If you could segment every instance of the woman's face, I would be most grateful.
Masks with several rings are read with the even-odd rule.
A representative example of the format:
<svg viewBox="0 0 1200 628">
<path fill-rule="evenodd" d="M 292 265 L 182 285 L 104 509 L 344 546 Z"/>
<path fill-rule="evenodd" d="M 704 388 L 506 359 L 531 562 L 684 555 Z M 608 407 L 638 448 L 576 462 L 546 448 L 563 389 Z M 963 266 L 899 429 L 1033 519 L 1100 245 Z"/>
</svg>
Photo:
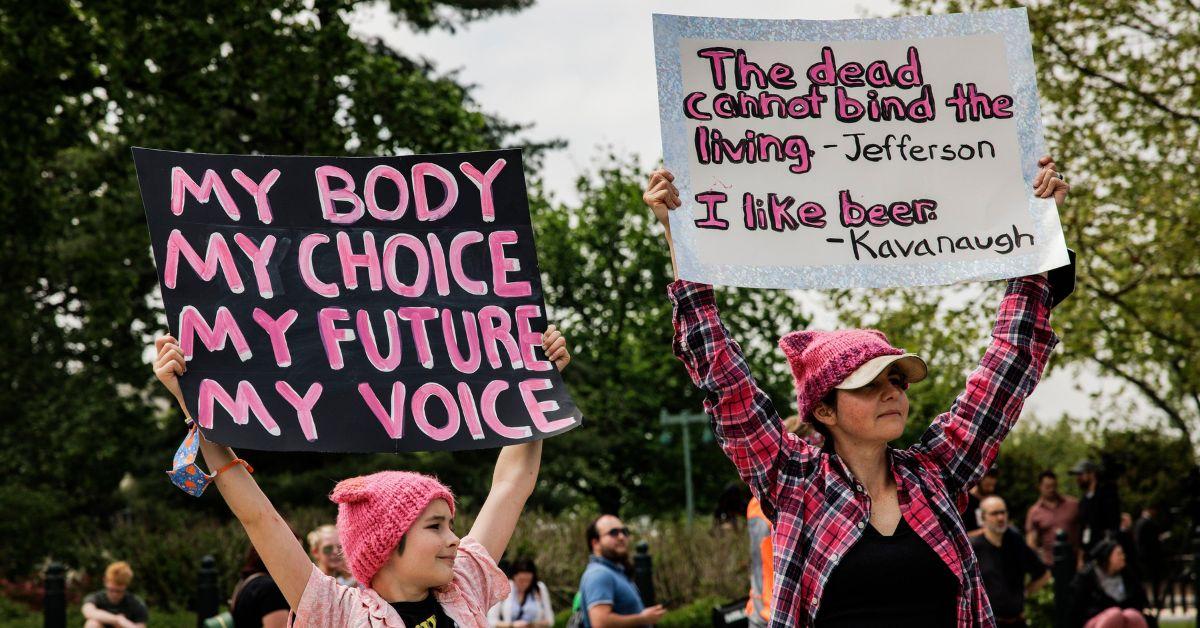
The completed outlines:
<svg viewBox="0 0 1200 628">
<path fill-rule="evenodd" d="M 854 442 L 868 444 L 891 441 L 899 437 L 903 432 L 909 414 L 909 401 L 905 392 L 908 386 L 906 377 L 898 366 L 892 365 L 866 386 L 850 390 L 836 390 L 837 399 L 835 410 L 824 406 L 817 411 L 817 419 L 822 420 L 828 425 L 837 442 Z"/>
<path fill-rule="evenodd" d="M 344 560 L 342 548 L 338 538 L 335 534 L 324 534 L 319 540 L 313 552 L 316 561 L 318 566 L 323 572 L 340 571 L 344 569 Z"/>
<path fill-rule="evenodd" d="M 405 534 L 403 552 L 394 553 L 375 578 L 385 577 L 393 579 L 415 588 L 434 588 L 449 584 L 453 578 L 453 567 L 460 538 L 453 532 L 453 522 L 449 506 L 444 499 L 436 499 L 427 506 Z"/>
<path fill-rule="evenodd" d="M 518 591 L 522 593 L 528 590 L 532 584 L 533 580 L 533 573 L 526 571 L 516 572 L 512 577 L 512 580 Z"/>
<path fill-rule="evenodd" d="M 1110 555 L 1107 572 L 1111 575 L 1114 575 L 1122 571 L 1126 565 L 1126 556 L 1122 547 L 1117 545 Z"/>
</svg>

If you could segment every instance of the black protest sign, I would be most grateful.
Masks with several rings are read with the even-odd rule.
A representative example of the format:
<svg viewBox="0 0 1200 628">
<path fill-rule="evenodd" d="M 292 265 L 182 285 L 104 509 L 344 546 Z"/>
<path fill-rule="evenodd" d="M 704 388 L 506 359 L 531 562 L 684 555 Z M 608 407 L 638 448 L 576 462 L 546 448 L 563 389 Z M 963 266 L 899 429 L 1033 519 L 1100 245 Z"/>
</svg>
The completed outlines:
<svg viewBox="0 0 1200 628">
<path fill-rule="evenodd" d="M 169 326 L 189 361 L 181 381 L 186 407 L 209 439 L 234 446 L 261 450 L 363 452 L 488 448 L 550 437 L 579 425 L 582 419 L 557 371 L 540 350 L 545 311 L 519 150 L 377 158 L 216 155 L 133 149 Z"/>
</svg>

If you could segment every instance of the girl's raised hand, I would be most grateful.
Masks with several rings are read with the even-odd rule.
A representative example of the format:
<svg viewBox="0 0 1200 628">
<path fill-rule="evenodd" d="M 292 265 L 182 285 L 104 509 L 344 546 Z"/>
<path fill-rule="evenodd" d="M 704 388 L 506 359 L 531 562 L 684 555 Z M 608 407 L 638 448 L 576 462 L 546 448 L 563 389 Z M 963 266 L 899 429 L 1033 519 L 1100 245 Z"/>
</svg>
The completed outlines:
<svg viewBox="0 0 1200 628">
<path fill-rule="evenodd" d="M 183 401 L 181 389 L 178 377 L 186 371 L 186 362 L 182 351 L 176 339 L 169 334 L 158 337 L 155 341 L 155 346 L 157 350 L 157 355 L 154 365 L 154 372 L 157 378 L 175 397 L 183 408 Z"/>
<path fill-rule="evenodd" d="M 562 334 L 555 326 L 551 324 L 547 328 L 543 335 L 542 343 L 544 351 L 548 358 L 557 368 L 560 372 L 571 362 L 571 356 L 567 348 L 566 341 Z"/>
</svg>

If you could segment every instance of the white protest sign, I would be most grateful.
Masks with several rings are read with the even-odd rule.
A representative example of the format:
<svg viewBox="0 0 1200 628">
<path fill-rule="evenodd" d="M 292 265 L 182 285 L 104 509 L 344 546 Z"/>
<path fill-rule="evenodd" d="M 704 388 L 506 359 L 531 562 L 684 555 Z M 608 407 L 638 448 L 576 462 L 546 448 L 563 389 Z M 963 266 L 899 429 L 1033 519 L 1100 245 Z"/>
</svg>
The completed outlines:
<svg viewBox="0 0 1200 628">
<path fill-rule="evenodd" d="M 1011 277 L 1044 271 L 1068 263 L 1054 200 L 1035 198 L 1032 186 L 1039 156 L 1045 154 L 1027 20 L 1024 8 L 973 14 L 842 21 L 754 20 L 654 15 L 654 25 L 665 164 L 674 173 L 684 206 L 672 214 L 672 225 L 681 277 L 700 282 L 753 287 L 802 288 L 914 286 Z"/>
</svg>

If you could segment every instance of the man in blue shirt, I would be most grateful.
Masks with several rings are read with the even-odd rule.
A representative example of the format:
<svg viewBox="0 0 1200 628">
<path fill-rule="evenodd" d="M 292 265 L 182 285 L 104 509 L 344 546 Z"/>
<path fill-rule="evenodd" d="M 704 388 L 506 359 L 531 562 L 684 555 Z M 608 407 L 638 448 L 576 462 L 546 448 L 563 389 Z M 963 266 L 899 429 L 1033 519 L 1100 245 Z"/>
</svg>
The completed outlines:
<svg viewBox="0 0 1200 628">
<path fill-rule="evenodd" d="M 661 604 L 645 608 L 635 585 L 627 574 L 629 562 L 629 531 L 618 517 L 611 515 L 602 515 L 589 525 L 587 531 L 587 540 L 590 553 L 589 563 L 580 581 L 580 592 L 584 626 L 591 628 L 628 628 L 654 625 L 661 619 L 665 612 Z"/>
</svg>

